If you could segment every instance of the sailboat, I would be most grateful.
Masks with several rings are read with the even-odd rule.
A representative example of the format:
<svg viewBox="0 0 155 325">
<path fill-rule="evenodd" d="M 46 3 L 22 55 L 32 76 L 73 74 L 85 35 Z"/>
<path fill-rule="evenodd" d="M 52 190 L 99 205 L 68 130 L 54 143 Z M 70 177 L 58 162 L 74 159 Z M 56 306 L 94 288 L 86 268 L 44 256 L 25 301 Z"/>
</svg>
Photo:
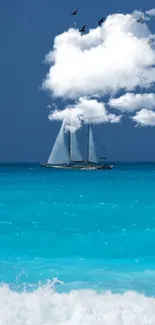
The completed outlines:
<svg viewBox="0 0 155 325">
<path fill-rule="evenodd" d="M 87 156 L 86 160 L 83 159 L 80 150 L 77 139 L 76 132 L 70 132 L 70 129 L 67 133 L 68 137 L 67 145 L 65 139 L 66 132 L 65 127 L 66 125 L 64 120 L 61 127 L 58 135 L 55 142 L 52 150 L 48 159 L 47 163 L 42 163 L 41 166 L 44 167 L 56 168 L 71 169 L 110 169 L 114 166 L 100 165 L 96 153 L 95 147 L 92 130 L 91 124 L 88 124 L 87 145 Z"/>
</svg>

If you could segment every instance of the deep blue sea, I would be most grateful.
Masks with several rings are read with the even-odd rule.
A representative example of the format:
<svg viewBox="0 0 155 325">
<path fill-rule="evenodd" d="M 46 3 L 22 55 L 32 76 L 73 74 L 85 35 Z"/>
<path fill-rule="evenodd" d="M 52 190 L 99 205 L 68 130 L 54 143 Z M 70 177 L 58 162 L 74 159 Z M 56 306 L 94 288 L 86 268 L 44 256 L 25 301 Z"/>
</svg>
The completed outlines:
<svg viewBox="0 0 155 325">
<path fill-rule="evenodd" d="M 42 168 L 38 165 L 0 165 L 0 172 L 0 315 L 0 325 L 155 325 L 155 164 L 142 164 L 116 164 L 113 170 L 80 171 L 72 170 L 55 170 Z"/>
</svg>

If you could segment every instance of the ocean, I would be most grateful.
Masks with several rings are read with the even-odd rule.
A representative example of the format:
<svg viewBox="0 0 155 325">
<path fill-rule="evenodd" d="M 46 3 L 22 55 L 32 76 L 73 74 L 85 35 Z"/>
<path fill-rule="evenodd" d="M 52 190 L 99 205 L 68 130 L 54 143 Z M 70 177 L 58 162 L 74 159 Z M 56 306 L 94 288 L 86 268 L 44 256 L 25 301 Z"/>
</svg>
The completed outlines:
<svg viewBox="0 0 155 325">
<path fill-rule="evenodd" d="M 66 170 L 56 170 L 41 168 L 38 164 L 0 165 L 0 325 L 155 325 L 155 163 L 123 164 L 117 163 L 112 170 L 92 170 L 88 171 Z"/>
</svg>

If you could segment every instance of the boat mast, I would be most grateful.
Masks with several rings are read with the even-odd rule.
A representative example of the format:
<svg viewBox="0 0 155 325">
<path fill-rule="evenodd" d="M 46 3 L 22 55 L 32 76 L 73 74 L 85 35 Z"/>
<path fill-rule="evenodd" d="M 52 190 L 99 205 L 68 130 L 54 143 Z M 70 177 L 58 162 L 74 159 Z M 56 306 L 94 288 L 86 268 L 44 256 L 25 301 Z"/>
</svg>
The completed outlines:
<svg viewBox="0 0 155 325">
<path fill-rule="evenodd" d="M 71 133 L 69 128 L 68 133 L 68 150 L 70 162 L 71 162 Z M 70 112 L 70 116 L 69 121 L 70 121 L 69 125 L 71 126 L 71 109 Z"/>
<path fill-rule="evenodd" d="M 68 130 L 68 147 L 69 159 L 71 162 L 71 147 L 70 149 L 71 145 L 70 132 L 70 130 Z"/>
<path fill-rule="evenodd" d="M 87 136 L 87 158 L 86 161 L 88 165 L 89 162 L 89 137 L 90 129 L 90 125 L 88 122 Z"/>
</svg>

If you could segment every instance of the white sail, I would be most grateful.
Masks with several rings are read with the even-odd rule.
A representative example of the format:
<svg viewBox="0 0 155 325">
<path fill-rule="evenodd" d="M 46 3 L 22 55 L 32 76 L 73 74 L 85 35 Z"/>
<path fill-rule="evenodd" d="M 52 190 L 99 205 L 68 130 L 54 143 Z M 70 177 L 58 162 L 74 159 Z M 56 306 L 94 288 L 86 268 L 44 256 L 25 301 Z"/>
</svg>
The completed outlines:
<svg viewBox="0 0 155 325">
<path fill-rule="evenodd" d="M 65 142 L 65 136 L 64 132 L 65 124 L 63 121 L 63 123 L 60 130 L 54 145 L 52 151 L 50 155 L 47 163 L 50 164 L 54 165 L 55 163 L 56 165 L 63 164 L 68 164 L 70 161 L 68 150 L 67 150 Z"/>
<path fill-rule="evenodd" d="M 89 162 L 98 163 L 98 161 L 96 153 L 94 141 L 93 136 L 91 125 L 89 127 Z"/>
<path fill-rule="evenodd" d="M 81 155 L 79 147 L 77 138 L 76 133 L 77 132 L 74 132 L 70 133 L 70 139 L 71 143 L 70 141 L 71 156 L 71 160 L 74 161 L 78 161 L 76 162 L 83 161 L 82 155 Z"/>
</svg>

